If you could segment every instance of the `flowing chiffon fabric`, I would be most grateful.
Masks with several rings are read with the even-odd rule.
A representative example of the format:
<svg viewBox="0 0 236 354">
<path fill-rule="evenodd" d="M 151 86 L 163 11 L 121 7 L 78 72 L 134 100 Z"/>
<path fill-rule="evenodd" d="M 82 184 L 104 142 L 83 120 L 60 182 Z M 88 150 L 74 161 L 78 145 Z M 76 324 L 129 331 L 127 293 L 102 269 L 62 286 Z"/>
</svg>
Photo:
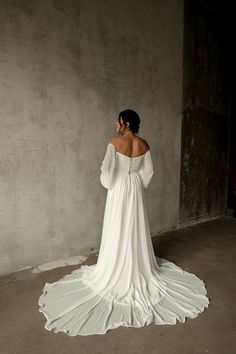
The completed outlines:
<svg viewBox="0 0 236 354">
<path fill-rule="evenodd" d="M 114 145 L 109 142 L 101 168 L 100 181 L 107 191 L 103 222 L 101 242 L 97 264 L 88 266 L 84 265 L 54 283 L 45 283 L 42 294 L 38 299 L 39 309 L 47 319 L 45 329 L 52 330 L 56 333 L 63 331 L 70 336 L 83 335 L 103 334 L 110 330 L 120 326 L 133 327 L 141 327 L 152 323 L 156 325 L 175 325 L 178 321 L 184 323 L 186 317 L 195 318 L 209 305 L 205 283 L 195 275 L 184 270 L 168 260 L 155 256 L 152 244 L 146 207 L 145 190 L 148 186 L 154 173 L 150 149 L 143 155 L 131 158 L 117 151 Z"/>
</svg>

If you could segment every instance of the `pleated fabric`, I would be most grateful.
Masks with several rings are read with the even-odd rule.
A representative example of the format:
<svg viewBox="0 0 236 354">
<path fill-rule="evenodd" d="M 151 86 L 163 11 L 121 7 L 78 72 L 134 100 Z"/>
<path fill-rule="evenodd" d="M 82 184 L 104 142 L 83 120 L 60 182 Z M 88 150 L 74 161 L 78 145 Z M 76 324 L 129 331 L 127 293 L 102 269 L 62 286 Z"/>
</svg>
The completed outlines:
<svg viewBox="0 0 236 354">
<path fill-rule="evenodd" d="M 70 336 L 83 335 L 104 334 L 109 330 L 122 326 L 129 327 L 142 327 L 149 324 L 162 325 L 174 325 L 178 321 L 183 323 L 187 317 L 193 319 L 209 305 L 209 300 L 204 282 L 195 275 L 185 271 L 172 262 L 155 256 L 152 244 L 146 207 L 145 190 L 151 181 L 154 171 L 150 149 L 143 155 L 132 158 L 117 151 L 114 145 L 109 142 L 101 167 L 100 181 L 107 191 L 103 222 L 101 242 L 98 259 L 95 265 L 84 265 L 53 283 L 45 283 L 42 293 L 38 300 L 39 310 L 47 318 L 45 329 L 57 333 L 61 331 L 66 333 Z"/>
</svg>

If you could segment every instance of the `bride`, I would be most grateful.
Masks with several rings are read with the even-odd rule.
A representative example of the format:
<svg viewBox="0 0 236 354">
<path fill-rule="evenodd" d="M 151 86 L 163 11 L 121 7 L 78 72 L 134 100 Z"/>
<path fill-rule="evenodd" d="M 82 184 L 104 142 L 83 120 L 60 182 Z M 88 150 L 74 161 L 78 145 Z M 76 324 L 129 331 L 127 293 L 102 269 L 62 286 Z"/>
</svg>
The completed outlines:
<svg viewBox="0 0 236 354">
<path fill-rule="evenodd" d="M 104 158 L 101 165 L 100 182 L 107 189 L 100 248 L 97 263 L 93 265 L 84 265 L 55 282 L 45 284 L 41 295 L 38 300 L 39 311 L 43 313 L 47 320 L 45 326 L 45 330 L 52 330 L 56 333 L 63 331 L 70 336 L 83 335 L 104 334 L 109 330 L 122 326 L 129 327 L 141 327 L 152 324 L 157 325 L 175 325 L 178 321 L 184 323 L 186 317 L 194 319 L 209 305 L 205 283 L 195 275 L 184 270 L 168 260 L 155 256 L 152 244 L 146 205 L 145 189 L 149 186 L 154 172 L 151 150 L 147 142 L 137 135 L 140 123 L 139 115 L 130 108 L 120 113 L 116 122 L 116 131 L 119 135 L 112 138 L 107 144 Z"/>
</svg>

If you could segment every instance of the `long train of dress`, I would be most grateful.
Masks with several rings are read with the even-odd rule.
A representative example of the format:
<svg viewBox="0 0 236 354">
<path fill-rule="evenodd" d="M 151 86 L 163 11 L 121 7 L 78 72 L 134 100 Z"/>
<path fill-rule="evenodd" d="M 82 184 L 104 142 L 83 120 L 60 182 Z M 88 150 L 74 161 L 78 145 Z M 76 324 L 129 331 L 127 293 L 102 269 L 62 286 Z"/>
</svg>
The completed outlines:
<svg viewBox="0 0 236 354">
<path fill-rule="evenodd" d="M 56 333 L 62 331 L 70 336 L 98 334 L 103 334 L 110 330 L 120 326 L 133 327 L 141 327 L 152 323 L 156 325 L 174 325 L 178 321 L 184 323 L 186 317 L 195 318 L 209 306 L 209 300 L 204 282 L 195 275 L 185 271 L 173 263 L 165 259 L 155 256 L 151 239 L 144 192 L 151 180 L 153 173 L 153 167 L 150 149 L 146 154 L 133 158 L 124 155 L 116 151 L 114 145 L 108 144 L 105 157 L 102 164 L 100 180 L 104 187 L 108 189 L 104 214 L 101 244 L 96 265 L 84 265 L 54 283 L 45 283 L 43 293 L 38 300 L 39 310 L 47 319 L 45 329 L 52 330 Z"/>
</svg>

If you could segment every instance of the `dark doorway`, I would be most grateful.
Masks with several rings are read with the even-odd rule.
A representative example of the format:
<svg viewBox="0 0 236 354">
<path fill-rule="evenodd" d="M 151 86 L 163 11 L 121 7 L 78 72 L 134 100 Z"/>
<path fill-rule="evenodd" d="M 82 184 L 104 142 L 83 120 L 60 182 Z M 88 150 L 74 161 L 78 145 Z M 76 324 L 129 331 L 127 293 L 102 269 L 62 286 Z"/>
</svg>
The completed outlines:
<svg viewBox="0 0 236 354">
<path fill-rule="evenodd" d="M 232 95 L 231 105 L 232 109 L 231 108 L 230 127 L 230 147 L 229 166 L 229 170 L 228 189 L 228 197 L 227 210 L 227 214 L 236 218 L 236 127 L 235 112 L 234 99 Z"/>
<path fill-rule="evenodd" d="M 185 224 L 195 220 L 226 214 L 227 209 L 228 177 L 230 138 L 230 125 L 231 67 L 231 23 L 225 15 L 221 15 L 219 10 L 202 1 L 186 0 L 184 10 L 184 49 L 183 72 L 183 112 L 181 142 L 181 168 L 180 191 L 180 207 L 179 224 Z"/>
</svg>

